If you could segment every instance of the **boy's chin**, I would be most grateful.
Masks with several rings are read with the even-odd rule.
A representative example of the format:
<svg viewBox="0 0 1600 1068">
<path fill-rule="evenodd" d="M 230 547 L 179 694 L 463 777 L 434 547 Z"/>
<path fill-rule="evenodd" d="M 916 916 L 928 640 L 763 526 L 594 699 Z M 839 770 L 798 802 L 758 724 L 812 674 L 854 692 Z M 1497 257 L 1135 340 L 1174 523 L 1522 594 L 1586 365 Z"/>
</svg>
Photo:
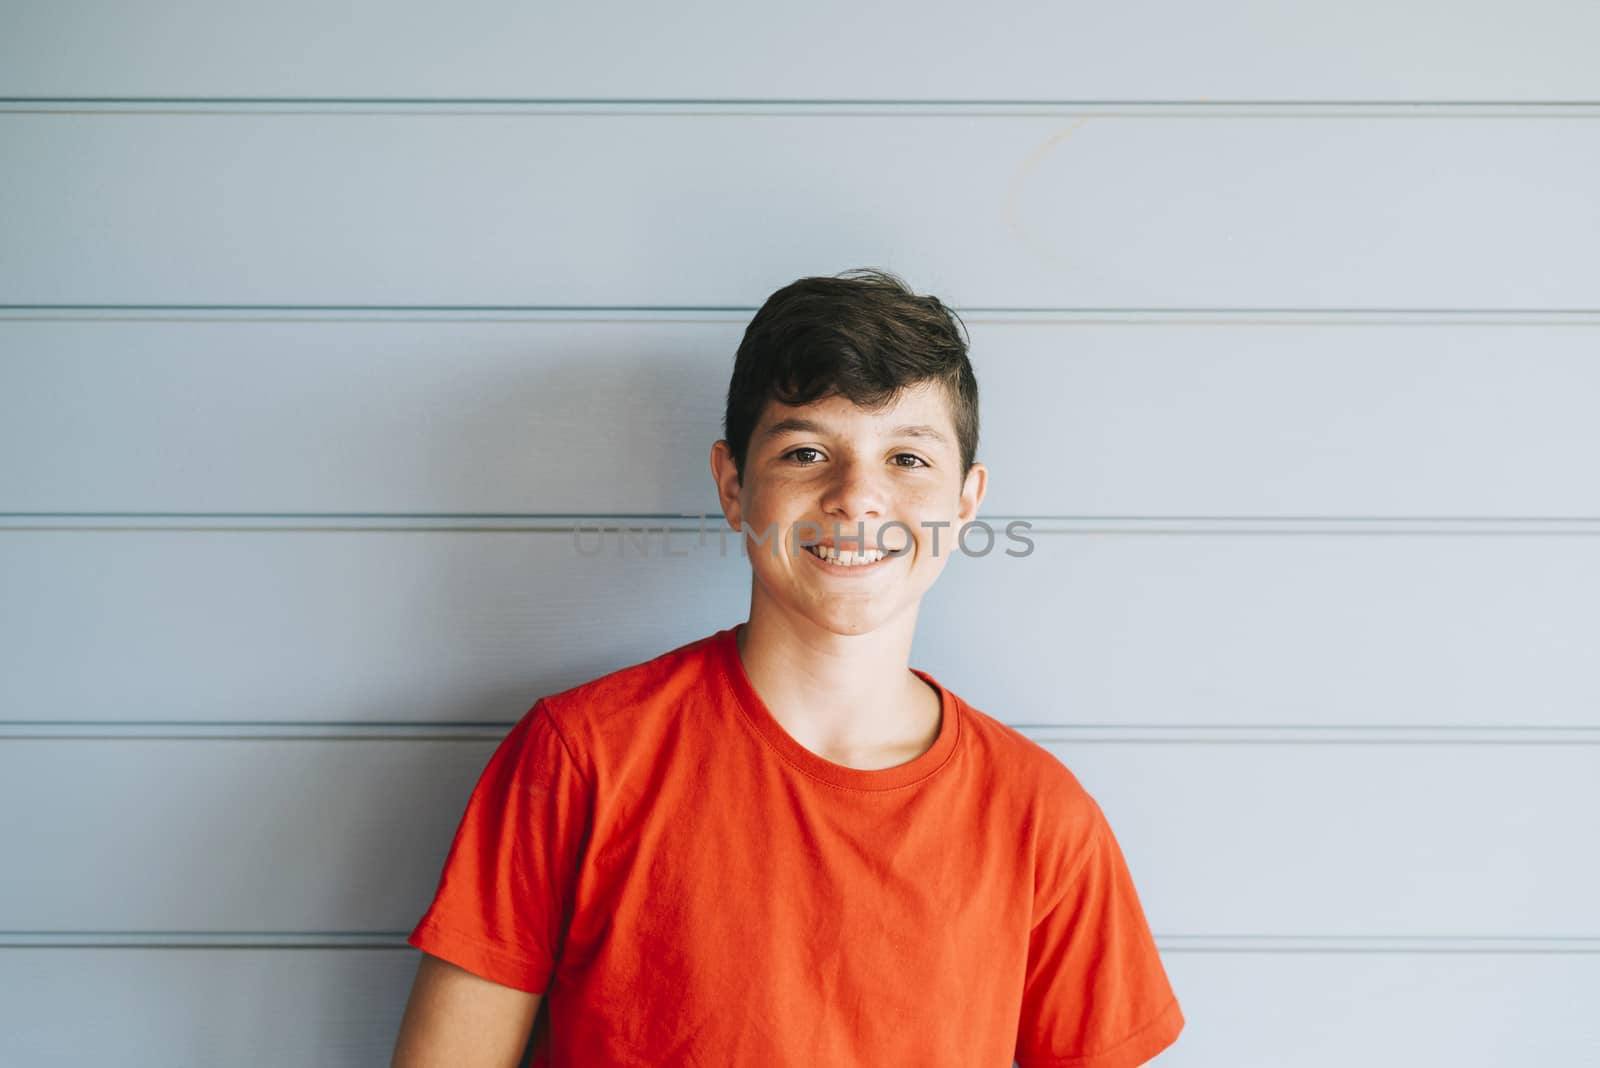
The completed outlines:
<svg viewBox="0 0 1600 1068">
<path fill-rule="evenodd" d="M 818 606 L 808 613 L 808 618 L 820 628 L 841 636 L 859 636 L 872 633 L 892 625 L 899 616 L 901 605 L 861 603 L 856 605 Z"/>
</svg>

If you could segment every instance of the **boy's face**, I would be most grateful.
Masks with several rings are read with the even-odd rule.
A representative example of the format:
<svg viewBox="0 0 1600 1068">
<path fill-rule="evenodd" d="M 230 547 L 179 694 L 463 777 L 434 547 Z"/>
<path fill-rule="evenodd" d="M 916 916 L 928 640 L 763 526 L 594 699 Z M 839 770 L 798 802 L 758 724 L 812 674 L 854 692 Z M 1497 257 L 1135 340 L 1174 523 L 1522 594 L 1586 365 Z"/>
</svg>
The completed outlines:
<svg viewBox="0 0 1600 1068">
<path fill-rule="evenodd" d="M 750 438 L 742 482 L 736 473 L 728 443 L 718 440 L 712 449 L 712 466 L 725 516 L 731 528 L 744 531 L 755 584 L 754 596 L 836 634 L 863 634 L 895 621 L 914 625 L 916 608 L 955 550 L 960 525 L 975 518 L 985 490 L 987 469 L 976 463 L 970 472 L 960 471 L 960 450 L 944 386 L 931 382 L 905 389 L 891 406 L 873 413 L 836 394 L 802 407 L 769 402 Z M 840 550 L 905 550 L 903 554 L 852 566 L 822 561 L 800 542 L 835 543 Z"/>
</svg>

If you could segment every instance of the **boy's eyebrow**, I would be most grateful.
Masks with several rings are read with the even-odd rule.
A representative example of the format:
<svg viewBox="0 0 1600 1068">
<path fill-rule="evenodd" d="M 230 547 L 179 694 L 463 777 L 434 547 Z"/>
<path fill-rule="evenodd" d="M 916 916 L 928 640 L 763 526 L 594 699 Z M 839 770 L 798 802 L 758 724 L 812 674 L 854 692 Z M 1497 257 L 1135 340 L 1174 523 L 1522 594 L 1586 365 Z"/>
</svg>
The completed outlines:
<svg viewBox="0 0 1600 1068">
<path fill-rule="evenodd" d="M 826 428 L 812 420 L 796 417 L 781 420 L 764 429 L 760 435 L 764 437 L 772 437 L 793 432 L 801 432 L 822 434 L 826 432 Z"/>
<path fill-rule="evenodd" d="M 908 424 L 894 428 L 893 436 L 904 436 L 928 438 L 942 443 L 946 441 L 945 435 L 932 426 L 921 424 Z"/>
<path fill-rule="evenodd" d="M 825 426 L 809 419 L 796 417 L 780 420 L 762 431 L 762 437 L 773 437 L 793 432 L 825 434 L 829 431 Z M 896 437 L 920 437 L 942 442 L 946 441 L 945 435 L 933 427 L 923 424 L 906 424 L 894 428 L 890 435 Z"/>
</svg>

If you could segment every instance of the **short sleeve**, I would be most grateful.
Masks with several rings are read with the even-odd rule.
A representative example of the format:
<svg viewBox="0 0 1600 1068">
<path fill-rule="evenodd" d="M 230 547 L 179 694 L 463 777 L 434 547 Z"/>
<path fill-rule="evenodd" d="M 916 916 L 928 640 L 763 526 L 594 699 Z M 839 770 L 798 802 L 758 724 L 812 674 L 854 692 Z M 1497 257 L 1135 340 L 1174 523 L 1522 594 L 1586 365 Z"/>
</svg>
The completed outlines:
<svg viewBox="0 0 1600 1068">
<path fill-rule="evenodd" d="M 1091 802 L 1088 832 L 1059 898 L 1036 922 L 1031 934 L 1016 1057 L 1022 1068 L 1132 1068 L 1146 1063 L 1175 1041 L 1185 1021 L 1161 961 L 1119 845 L 1097 804 Z"/>
<path fill-rule="evenodd" d="M 578 871 L 589 836 L 593 809 L 588 784 L 546 704 L 541 700 L 523 717 L 494 751 L 471 794 L 448 853 L 434 899 L 408 939 L 409 944 L 499 984 L 534 993 L 546 992 L 570 917 Z"/>
</svg>

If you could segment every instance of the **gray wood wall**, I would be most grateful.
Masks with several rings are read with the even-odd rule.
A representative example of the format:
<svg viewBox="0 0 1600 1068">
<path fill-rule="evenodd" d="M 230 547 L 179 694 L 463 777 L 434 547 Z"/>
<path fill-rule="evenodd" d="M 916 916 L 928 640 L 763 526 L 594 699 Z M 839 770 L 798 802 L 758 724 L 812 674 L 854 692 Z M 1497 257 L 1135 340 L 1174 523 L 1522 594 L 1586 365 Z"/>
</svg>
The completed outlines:
<svg viewBox="0 0 1600 1068">
<path fill-rule="evenodd" d="M 1034 523 L 1034 555 L 954 560 L 927 600 L 913 663 L 1056 752 L 1101 800 L 1118 832 L 1190 1024 L 1161 1064 L 1183 1068 L 1586 1063 L 1600 1046 L 1600 669 L 1600 293 L 1600 6 L 1575 3 L 905 3 L 531 5 L 504 3 L 12 3 L 0 9 L 0 1063 L 24 1065 L 385 1065 L 417 956 L 402 940 L 427 903 L 465 797 L 494 744 L 536 698 L 740 620 L 748 564 L 693 533 L 716 506 L 706 459 L 741 328 L 769 291 L 797 277 L 876 263 L 962 310 L 983 392 L 988 520 Z M 684 556 L 576 553 L 573 522 L 669 525 Z"/>
</svg>

